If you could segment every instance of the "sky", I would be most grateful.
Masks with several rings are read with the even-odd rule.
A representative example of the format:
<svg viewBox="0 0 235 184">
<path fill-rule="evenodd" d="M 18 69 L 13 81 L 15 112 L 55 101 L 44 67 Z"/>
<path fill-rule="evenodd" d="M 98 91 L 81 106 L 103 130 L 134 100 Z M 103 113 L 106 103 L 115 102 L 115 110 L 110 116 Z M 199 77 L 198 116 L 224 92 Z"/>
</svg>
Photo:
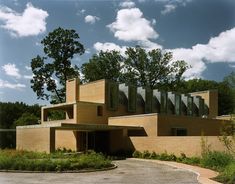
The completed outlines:
<svg viewBox="0 0 235 184">
<path fill-rule="evenodd" d="M 31 59 L 39 55 L 43 55 L 43 47 L 40 42 L 48 33 L 59 27 L 67 29 L 75 29 L 80 37 L 80 41 L 84 46 L 86 50 L 82 56 L 75 56 L 71 63 L 81 66 L 83 63 L 88 62 L 92 55 L 102 50 L 117 50 L 124 54 L 126 48 L 139 45 L 147 50 L 160 48 L 164 51 L 173 52 L 173 60 L 184 60 L 192 67 L 184 73 L 186 79 L 200 78 L 208 80 L 222 81 L 225 76 L 235 70 L 235 0 L 138 0 L 134 1 L 128 0 L 119 1 L 103 0 L 23 0 L 0 0 L 0 101 L 9 102 L 21 101 L 30 104 L 48 104 L 48 102 L 37 99 L 36 95 L 31 88 L 30 80 L 32 76 L 30 65 Z"/>
</svg>

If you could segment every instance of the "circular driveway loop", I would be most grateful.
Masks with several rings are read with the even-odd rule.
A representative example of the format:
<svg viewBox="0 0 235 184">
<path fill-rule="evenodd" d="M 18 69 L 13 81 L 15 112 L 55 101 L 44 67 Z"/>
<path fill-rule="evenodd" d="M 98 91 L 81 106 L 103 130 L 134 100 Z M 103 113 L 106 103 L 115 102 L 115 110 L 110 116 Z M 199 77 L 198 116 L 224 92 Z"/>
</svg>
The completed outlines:
<svg viewBox="0 0 235 184">
<path fill-rule="evenodd" d="M 96 172 L 84 173 L 6 173 L 0 172 L 0 184 L 55 184 L 53 183 L 60 184 L 111 184 L 109 183 L 116 184 L 198 184 L 197 175 L 191 172 L 185 170 L 179 169 L 165 165 L 142 161 L 132 160 L 123 160 L 114 162 L 118 165 L 118 168 L 113 170 Z"/>
</svg>

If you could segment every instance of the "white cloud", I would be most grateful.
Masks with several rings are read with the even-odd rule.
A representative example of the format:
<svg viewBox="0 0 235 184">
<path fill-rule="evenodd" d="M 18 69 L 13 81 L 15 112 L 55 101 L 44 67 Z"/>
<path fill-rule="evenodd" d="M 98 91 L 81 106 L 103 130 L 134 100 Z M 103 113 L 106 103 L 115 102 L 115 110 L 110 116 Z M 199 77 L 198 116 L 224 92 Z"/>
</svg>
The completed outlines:
<svg viewBox="0 0 235 184">
<path fill-rule="evenodd" d="M 48 17 L 48 13 L 42 9 L 36 8 L 30 3 L 27 3 L 26 8 L 23 13 L 19 13 L 7 7 L 0 6 L 0 18 L 4 23 L 1 27 L 7 30 L 11 33 L 11 35 L 20 37 L 31 36 L 37 35 L 46 31 L 46 18 Z"/>
<path fill-rule="evenodd" d="M 105 51 L 111 51 L 113 50 L 118 51 L 123 55 L 124 55 L 127 47 L 125 46 L 122 47 L 114 43 L 109 42 L 103 43 L 97 42 L 94 44 L 94 48 L 98 51 L 102 51 L 100 50 Z"/>
<path fill-rule="evenodd" d="M 151 27 L 151 22 L 146 19 L 143 17 L 143 13 L 137 8 L 133 8 L 129 9 L 123 9 L 119 10 L 117 14 L 116 21 L 107 26 L 114 34 L 114 36 L 120 40 L 129 41 L 144 41 L 150 39 L 154 39 L 158 37 L 158 35 L 156 31 Z"/>
<path fill-rule="evenodd" d="M 135 3 L 131 1 L 123 1 L 125 2 L 121 2 L 120 5 L 122 8 L 131 8 L 135 7 Z"/>
<path fill-rule="evenodd" d="M 156 19 L 152 19 L 151 23 L 153 24 L 151 25 L 156 25 Z"/>
<path fill-rule="evenodd" d="M 154 42 L 152 42 L 148 40 L 144 41 L 142 41 L 138 43 L 140 46 L 147 50 L 160 49 L 164 48 L 159 44 Z"/>
<path fill-rule="evenodd" d="M 80 12 L 83 14 L 86 12 L 85 8 L 84 10 L 83 8 Z"/>
<path fill-rule="evenodd" d="M 169 51 L 173 52 L 174 59 L 182 60 L 182 59 L 186 61 L 190 66 L 191 64 L 192 68 L 188 70 L 184 74 L 186 78 L 199 77 L 201 77 L 202 72 L 206 69 L 206 63 L 224 62 L 232 64 L 235 63 L 235 28 L 222 32 L 218 36 L 211 38 L 207 44 L 197 44 L 191 48 L 179 48 L 168 50 Z"/>
<path fill-rule="evenodd" d="M 100 18 L 96 16 L 88 15 L 87 15 L 84 20 L 85 20 L 86 23 L 94 24 L 95 22 L 100 20 Z"/>
<path fill-rule="evenodd" d="M 24 78 L 27 79 L 33 79 L 33 75 L 24 75 Z"/>
<path fill-rule="evenodd" d="M 31 71 L 31 67 L 29 66 L 25 66 L 25 69 L 29 71 Z"/>
<path fill-rule="evenodd" d="M 7 82 L 9 81 L 5 81 L 1 79 L 0 80 L 0 88 L 4 88 L 17 89 L 25 88 L 26 86 L 26 85 L 18 83 L 15 84 L 11 83 Z"/>
<path fill-rule="evenodd" d="M 162 12 L 160 13 L 164 15 L 172 12 L 176 9 L 177 6 L 172 4 L 168 4 L 164 6 L 164 10 L 160 11 Z"/>
<path fill-rule="evenodd" d="M 4 64 L 6 65 L 2 66 L 2 68 L 4 71 L 6 75 L 16 77 L 17 79 L 21 78 L 21 76 L 19 72 L 19 70 L 16 66 L 15 64 L 7 63 L 9 64 Z"/>
</svg>

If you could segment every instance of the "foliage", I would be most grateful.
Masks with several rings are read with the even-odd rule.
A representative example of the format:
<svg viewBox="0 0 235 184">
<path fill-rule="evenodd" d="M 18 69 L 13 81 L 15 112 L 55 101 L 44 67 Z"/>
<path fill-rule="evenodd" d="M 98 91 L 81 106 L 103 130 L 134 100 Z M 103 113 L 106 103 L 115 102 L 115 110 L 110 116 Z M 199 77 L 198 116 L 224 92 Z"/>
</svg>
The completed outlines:
<svg viewBox="0 0 235 184">
<path fill-rule="evenodd" d="M 89 82 L 101 79 L 109 79 L 113 81 L 121 81 L 122 73 L 120 72 L 122 68 L 121 63 L 122 63 L 124 58 L 121 56 L 119 52 L 115 51 L 105 52 L 101 51 L 101 52 L 92 56 L 88 63 L 84 63 L 81 68 L 82 73 L 84 76 L 83 82 Z"/>
<path fill-rule="evenodd" d="M 0 150 L 0 169 L 5 170 L 16 170 L 39 171 L 66 171 L 70 170 L 93 169 L 97 169 L 104 168 L 112 166 L 111 161 L 107 159 L 100 153 L 92 152 L 88 154 L 65 154 L 62 152 L 58 152 L 50 154 L 33 152 L 26 151 L 4 150 Z"/>
<path fill-rule="evenodd" d="M 48 114 L 48 119 L 53 120 L 51 121 L 56 120 L 61 120 L 66 118 L 66 116 L 65 111 L 61 110 L 52 110 L 54 111 L 49 111 Z"/>
<path fill-rule="evenodd" d="M 127 48 L 124 56 L 121 55 L 120 52 L 113 51 L 109 51 L 105 52 L 101 51 L 99 54 L 95 54 L 89 61 L 89 62 L 82 65 L 82 72 L 84 76 L 84 82 L 88 82 L 104 78 L 105 79 L 109 79 L 114 81 L 123 82 L 134 84 L 141 86 L 148 86 L 152 88 L 167 85 L 175 85 L 182 80 L 182 76 L 185 71 L 188 67 L 184 61 L 172 61 L 172 53 L 168 52 L 164 53 L 159 49 L 155 49 L 150 51 L 147 51 L 137 45 L 135 48 Z"/>
<path fill-rule="evenodd" d="M 15 121 L 13 126 L 15 127 L 18 126 L 29 125 L 38 124 L 38 122 L 39 118 L 33 114 L 31 114 L 27 112 L 25 113 L 23 113 L 21 117 Z"/>
<path fill-rule="evenodd" d="M 223 127 L 221 132 L 221 136 L 218 137 L 221 142 L 222 142 L 227 149 L 227 151 L 235 156 L 235 117 L 233 116 L 231 116 L 231 122 L 232 120 L 231 124 L 227 124 Z"/>
<path fill-rule="evenodd" d="M 9 102 L 8 103 L 0 102 L 0 129 L 8 129 L 15 128 L 15 126 L 14 122 L 15 122 L 20 118 L 21 118 L 24 113 L 26 112 L 32 116 L 30 117 L 34 116 L 35 120 L 40 118 L 40 106 L 36 104 L 37 105 L 27 105 L 21 102 L 17 102 L 13 103 Z M 15 132 L 0 132 L 0 148 L 14 148 L 16 144 L 16 137 Z M 27 124 L 27 121 L 25 121 L 25 124 Z"/>
<path fill-rule="evenodd" d="M 71 60 L 75 54 L 80 54 L 80 55 L 84 53 L 84 49 L 83 45 L 79 41 L 79 35 L 73 30 L 63 29 L 59 27 L 53 31 L 48 34 L 41 42 L 43 44 L 45 56 L 41 56 L 37 55 L 36 57 L 32 59 L 31 65 L 32 71 L 34 75 L 31 81 L 33 91 L 37 94 L 38 98 L 45 99 L 49 99 L 50 95 L 46 91 L 50 92 L 55 96 L 50 99 L 53 99 L 52 103 L 57 103 L 57 99 L 60 103 L 65 101 L 65 86 L 66 80 L 71 78 L 78 77 L 79 75 L 78 67 L 75 64 L 74 68 L 71 64 Z M 56 79 L 58 80 L 58 84 L 56 83 Z"/>
<path fill-rule="evenodd" d="M 28 113 L 33 114 L 37 117 L 40 118 L 40 106 L 36 104 L 34 105 L 26 105 L 25 103 L 21 102 L 17 102 L 13 103 L 9 102 L 0 102 L 0 128 L 6 128 L 6 129 L 15 127 L 14 126 L 14 122 L 21 117 L 23 113 L 27 112 Z"/>
<path fill-rule="evenodd" d="M 204 168 L 205 167 L 221 171 L 222 170 L 230 163 L 233 161 L 234 161 L 234 159 L 232 155 L 228 153 L 215 151 L 209 151 L 209 152 L 203 155 L 202 154 L 201 164 Z"/>
<path fill-rule="evenodd" d="M 215 178 L 217 181 L 222 182 L 228 184 L 234 184 L 235 182 L 235 162 L 232 162 L 224 168 L 223 172 L 219 173 L 221 174 Z"/>
<path fill-rule="evenodd" d="M 124 67 L 126 71 L 124 74 L 124 79 L 127 83 L 136 84 L 139 86 L 148 86 L 154 88 L 164 85 L 172 85 L 178 83 L 182 78 L 183 73 L 185 72 L 188 67 L 185 61 L 172 61 L 173 54 L 170 52 L 163 53 L 160 49 L 154 49 L 148 52 L 142 48 L 138 46 L 134 48 L 127 48 L 125 53 L 126 57 L 124 61 Z"/>
</svg>

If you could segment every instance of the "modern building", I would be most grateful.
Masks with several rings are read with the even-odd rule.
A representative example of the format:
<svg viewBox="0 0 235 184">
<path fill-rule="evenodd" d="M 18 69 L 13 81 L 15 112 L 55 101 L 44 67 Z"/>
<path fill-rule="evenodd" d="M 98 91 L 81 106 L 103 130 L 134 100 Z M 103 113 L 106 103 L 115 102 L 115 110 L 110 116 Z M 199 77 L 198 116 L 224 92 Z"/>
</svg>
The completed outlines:
<svg viewBox="0 0 235 184">
<path fill-rule="evenodd" d="M 71 79 L 66 82 L 66 103 L 42 107 L 41 112 L 41 125 L 17 126 L 17 149 L 51 152 L 59 148 L 64 148 L 78 151 L 82 151 L 90 149 L 110 153 L 122 150 L 137 150 L 142 151 L 146 150 L 158 152 L 158 153 L 165 152 L 177 154 L 184 153 L 189 156 L 201 154 L 201 140 L 203 135 L 211 149 L 220 150 L 224 149 L 223 144 L 217 139 L 222 127 L 228 125 L 229 121 L 217 118 L 218 110 L 218 94 L 216 90 L 211 90 L 187 94 L 183 94 L 172 92 L 167 92 L 123 84 L 118 84 L 114 82 L 106 80 L 100 80 L 80 85 L 78 79 Z M 64 111 L 64 119 L 56 120 L 51 120 L 51 113 Z"/>
</svg>

